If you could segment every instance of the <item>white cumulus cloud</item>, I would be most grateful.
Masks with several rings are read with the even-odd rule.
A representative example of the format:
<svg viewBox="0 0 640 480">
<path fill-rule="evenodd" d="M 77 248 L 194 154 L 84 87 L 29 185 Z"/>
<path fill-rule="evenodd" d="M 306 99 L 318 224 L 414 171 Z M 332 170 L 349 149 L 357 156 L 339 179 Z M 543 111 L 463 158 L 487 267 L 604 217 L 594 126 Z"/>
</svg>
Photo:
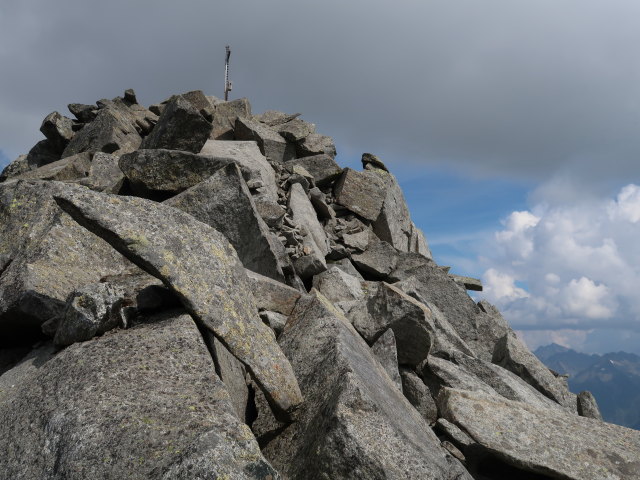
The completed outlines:
<svg viewBox="0 0 640 480">
<path fill-rule="evenodd" d="M 539 344 L 552 341 L 565 344 L 573 343 L 574 347 L 597 344 L 593 337 L 604 329 L 613 329 L 633 335 L 640 334 L 640 296 L 637 292 L 640 278 L 640 185 L 630 184 L 620 189 L 615 198 L 591 198 L 582 202 L 548 205 L 541 203 L 526 211 L 513 212 L 503 222 L 504 227 L 484 249 L 481 261 L 485 267 L 483 296 L 501 309 L 514 328 L 522 330 L 524 338 Z"/>
</svg>

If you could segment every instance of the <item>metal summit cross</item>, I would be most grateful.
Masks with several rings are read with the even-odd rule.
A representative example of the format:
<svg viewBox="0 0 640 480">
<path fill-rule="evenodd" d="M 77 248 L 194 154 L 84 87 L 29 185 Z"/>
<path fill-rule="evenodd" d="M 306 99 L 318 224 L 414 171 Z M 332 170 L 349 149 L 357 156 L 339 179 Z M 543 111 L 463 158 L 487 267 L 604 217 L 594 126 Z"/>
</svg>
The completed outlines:
<svg viewBox="0 0 640 480">
<path fill-rule="evenodd" d="M 229 80 L 229 61 L 231 53 L 230 47 L 228 44 L 226 47 L 225 74 L 225 79 L 224 96 L 224 100 L 228 102 L 228 95 L 232 88 L 232 84 Z"/>
</svg>

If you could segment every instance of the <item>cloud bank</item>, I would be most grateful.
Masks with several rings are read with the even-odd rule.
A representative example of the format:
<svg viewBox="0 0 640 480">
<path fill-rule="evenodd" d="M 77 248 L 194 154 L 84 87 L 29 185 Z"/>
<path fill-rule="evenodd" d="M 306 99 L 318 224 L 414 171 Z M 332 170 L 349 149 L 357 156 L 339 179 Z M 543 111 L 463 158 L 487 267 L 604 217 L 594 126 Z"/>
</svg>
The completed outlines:
<svg viewBox="0 0 640 480">
<path fill-rule="evenodd" d="M 556 341 L 579 348 L 594 342 L 603 329 L 617 330 L 616 335 L 640 339 L 640 241 L 640 185 L 630 184 L 620 189 L 614 198 L 603 198 L 553 206 L 538 204 L 529 210 L 512 212 L 503 222 L 504 228 L 496 233 L 484 252 L 493 252 L 479 260 L 487 267 L 482 278 L 486 287 L 483 296 L 499 307 L 515 328 L 523 331 L 526 338 L 535 343 L 546 343 Z M 640 343 L 632 347 L 638 352 Z"/>
</svg>

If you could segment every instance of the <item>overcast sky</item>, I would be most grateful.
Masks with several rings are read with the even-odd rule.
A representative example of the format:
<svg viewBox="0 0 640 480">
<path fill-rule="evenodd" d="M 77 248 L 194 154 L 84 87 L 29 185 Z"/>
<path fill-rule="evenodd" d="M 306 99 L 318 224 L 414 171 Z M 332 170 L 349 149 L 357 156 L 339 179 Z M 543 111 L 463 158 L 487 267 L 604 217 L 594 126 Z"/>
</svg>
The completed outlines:
<svg viewBox="0 0 640 480">
<path fill-rule="evenodd" d="M 0 164 L 11 160 L 42 138 L 38 130 L 41 120 L 54 109 L 66 113 L 68 102 L 91 103 L 133 87 L 144 104 L 154 103 L 176 93 L 197 89 L 222 96 L 224 45 L 232 45 L 232 97 L 248 96 L 256 113 L 270 108 L 299 113 L 335 139 L 342 164 L 354 164 L 363 151 L 378 153 L 401 179 L 415 220 L 425 230 L 439 262 L 452 264 L 454 270 L 484 277 L 488 298 L 503 308 L 508 319 L 521 330 L 531 346 L 554 340 L 589 352 L 622 348 L 640 353 L 640 309 L 633 290 L 640 278 L 640 253 L 636 247 L 640 212 L 640 168 L 640 3 L 635 0 L 472 0 L 340 1 L 306 2 L 287 0 L 256 1 L 70 0 L 2 0 L 0 7 Z"/>
</svg>

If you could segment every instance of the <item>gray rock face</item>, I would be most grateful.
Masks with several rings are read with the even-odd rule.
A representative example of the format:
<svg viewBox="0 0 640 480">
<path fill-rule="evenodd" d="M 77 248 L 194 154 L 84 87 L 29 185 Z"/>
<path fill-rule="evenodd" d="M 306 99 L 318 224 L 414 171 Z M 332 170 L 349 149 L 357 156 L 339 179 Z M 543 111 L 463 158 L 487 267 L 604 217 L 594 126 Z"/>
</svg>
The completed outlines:
<svg viewBox="0 0 640 480">
<path fill-rule="evenodd" d="M 208 178 L 219 169 L 230 163 L 228 159 L 223 159 L 182 151 L 163 149 L 141 149 L 121 156 L 119 162 L 120 168 L 134 188 L 143 194 L 147 192 L 161 192 L 172 194 L 181 192 L 203 181 Z"/>
<path fill-rule="evenodd" d="M 462 286 L 467 290 L 476 291 L 482 291 L 483 287 L 480 279 L 465 276 L 450 274 L 450 275 L 455 282 Z"/>
<path fill-rule="evenodd" d="M 342 171 L 342 169 L 335 161 L 332 156 L 324 154 L 320 154 L 291 160 L 286 165 L 298 165 L 303 167 L 313 176 L 315 184 L 321 187 L 328 185 L 340 175 Z"/>
<path fill-rule="evenodd" d="M 398 255 L 396 250 L 386 242 L 380 241 L 371 241 L 364 252 L 351 255 L 351 259 L 354 264 L 362 274 L 377 279 L 386 279 L 395 268 L 398 260 Z"/>
<path fill-rule="evenodd" d="M 115 155 L 98 152 L 93 155 L 87 178 L 77 183 L 79 183 L 99 192 L 118 194 L 124 183 L 125 177 L 119 166 L 119 157 Z"/>
<path fill-rule="evenodd" d="M 256 305 L 262 310 L 268 310 L 280 313 L 289 316 L 301 296 L 301 292 L 293 288 L 282 283 L 249 270 L 245 270 L 249 281 L 251 291 L 255 299 Z"/>
<path fill-rule="evenodd" d="M 428 388 L 416 373 L 409 369 L 402 367 L 400 372 L 402 383 L 402 391 L 407 399 L 421 415 L 427 423 L 432 424 L 437 421 L 438 415 L 437 408 L 435 401 Z"/>
<path fill-rule="evenodd" d="M 124 324 L 121 311 L 125 294 L 124 290 L 116 285 L 108 283 L 98 283 L 83 287 L 72 294 L 68 300 L 65 309 L 61 315 L 61 319 L 54 338 L 54 344 L 61 346 L 70 345 L 77 342 L 91 339 L 98 334 L 102 334 L 116 327 Z"/>
<path fill-rule="evenodd" d="M 380 239 L 387 242 L 402 252 L 411 252 L 411 248 L 412 224 L 408 208 L 401 189 L 397 181 L 393 175 L 387 171 L 378 168 L 370 170 L 371 174 L 376 174 L 385 186 L 385 196 L 382 208 L 379 215 L 372 224 L 374 232 Z"/>
<path fill-rule="evenodd" d="M 302 278 L 306 278 L 312 276 L 321 271 L 326 270 L 325 256 L 329 253 L 329 248 L 325 232 L 322 226 L 318 220 L 313 207 L 304 190 L 300 184 L 293 184 L 290 189 L 288 206 L 293 222 L 304 229 L 303 244 L 306 250 L 305 256 L 310 257 L 317 263 L 317 267 L 307 271 L 298 271 Z"/>
<path fill-rule="evenodd" d="M 73 127 L 73 121 L 57 112 L 51 112 L 43 121 L 40 130 L 51 143 L 57 152 L 62 153 L 74 134 Z"/>
<path fill-rule="evenodd" d="M 62 159 L 83 152 L 99 152 L 112 153 L 117 152 L 121 154 L 134 151 L 139 147 L 142 140 L 131 120 L 118 109 L 113 107 L 107 107 L 99 110 L 95 119 L 74 135 L 62 154 Z"/>
<path fill-rule="evenodd" d="M 215 108 L 213 122 L 213 129 L 211 133 L 211 138 L 215 139 L 234 140 L 234 135 L 235 122 L 238 117 L 245 118 L 251 118 L 251 106 L 247 98 L 242 98 L 229 101 L 220 101 L 215 104 Z"/>
<path fill-rule="evenodd" d="M 400 391 L 402 391 L 402 382 L 398 368 L 397 348 L 396 347 L 395 336 L 392 329 L 388 329 L 381 335 L 371 347 L 373 354 L 384 368 L 389 377 Z"/>
<path fill-rule="evenodd" d="M 61 154 L 55 151 L 55 148 L 48 139 L 36 143 L 27 154 L 27 162 L 31 170 L 55 161 L 60 160 Z"/>
<path fill-rule="evenodd" d="M 264 194 L 259 196 L 273 202 L 277 201 L 278 195 L 275 173 L 273 169 L 254 141 L 224 141 L 208 140 L 203 147 L 200 153 L 205 156 L 220 158 L 236 163 L 242 171 L 246 181 L 262 182 Z"/>
<path fill-rule="evenodd" d="M 295 147 L 289 143 L 279 134 L 274 130 L 259 122 L 251 120 L 247 118 L 237 117 L 235 124 L 235 138 L 238 140 L 250 140 L 256 142 L 262 154 L 266 156 L 271 162 L 281 163 L 285 162 L 295 157 Z"/>
<path fill-rule="evenodd" d="M 238 418 L 243 423 L 247 423 L 247 410 L 249 399 L 249 389 L 245 379 L 246 377 L 246 370 L 243 364 L 229 352 L 223 344 L 209 331 L 205 329 L 204 338 L 211 352 L 215 365 L 217 375 L 224 384 Z"/>
<path fill-rule="evenodd" d="M 57 182 L 34 182 L 18 181 L 0 185 L 0 255 L 7 259 L 0 280 L 0 344 L 18 344 L 32 341 L 41 335 L 40 325 L 54 316 L 59 316 L 65 305 L 67 297 L 78 288 L 97 282 L 104 276 L 120 274 L 131 265 L 104 241 L 82 228 L 58 208 L 51 195 L 73 190 L 73 186 Z"/>
<path fill-rule="evenodd" d="M 351 211 L 370 221 L 374 221 L 378 218 L 386 197 L 386 190 L 383 181 L 379 179 L 377 174 L 369 171 L 359 172 L 346 168 L 334 185 L 334 194 L 337 203 L 345 207 Z"/>
<path fill-rule="evenodd" d="M 98 111 L 97 106 L 93 105 L 73 103 L 68 105 L 69 110 L 80 122 L 84 123 L 88 123 L 92 121 L 96 118 Z"/>
<path fill-rule="evenodd" d="M 470 479 L 457 462 L 446 456 L 437 439 L 423 419 L 402 395 L 373 356 L 369 348 L 342 315 L 333 308 L 327 300 L 317 294 L 309 302 L 297 306 L 280 338 L 280 344 L 292 363 L 306 399 L 295 423 L 286 428 L 265 446 L 263 453 L 286 478 L 297 479 L 342 478 L 391 479 Z"/>
<path fill-rule="evenodd" d="M 289 114 L 282 112 L 274 110 L 268 110 L 261 114 L 254 115 L 253 119 L 269 126 L 275 126 L 283 124 L 288 122 L 300 116 L 302 113 Z"/>
<path fill-rule="evenodd" d="M 27 172 L 31 169 L 28 162 L 27 155 L 21 155 L 14 160 L 5 167 L 0 174 L 0 182 L 3 182 L 9 178 L 11 178 Z"/>
<path fill-rule="evenodd" d="M 482 463 L 482 455 L 497 455 L 504 462 L 522 470 L 547 475 L 552 478 L 562 478 L 580 480 L 625 479 L 640 479 L 640 461 L 637 456 L 640 449 L 640 432 L 622 427 L 553 410 L 541 409 L 522 403 L 507 400 L 477 392 L 444 389 L 438 399 L 438 404 L 443 417 L 464 429 L 482 447 L 482 451 L 476 453 L 478 463 Z"/>
<path fill-rule="evenodd" d="M 496 346 L 493 357 L 493 362 L 511 371 L 549 398 L 564 406 L 571 412 L 576 412 L 577 407 L 575 395 L 571 394 L 566 388 L 532 352 L 512 333 L 504 336 Z"/>
<path fill-rule="evenodd" d="M 213 362 L 193 321 L 186 315 L 164 315 L 134 328 L 107 335 L 95 341 L 75 344 L 48 360 L 46 355 L 36 359 L 10 388 L 0 388 L 0 469 L 4 478 L 79 479 L 121 479 L 125 478 L 184 479 L 200 478 L 277 479 L 278 475 L 263 457 L 248 427 L 237 420 L 225 387 L 216 376 Z M 4 381 L 11 371 L 0 377 L 0 386 Z"/>
<path fill-rule="evenodd" d="M 207 121 L 193 104 L 179 94 L 174 97 L 165 107 L 160 116 L 157 123 L 149 135 L 143 140 L 141 148 L 148 149 L 165 149 L 186 151 L 196 153 L 200 151 L 211 133 L 213 127 L 211 123 Z"/>
<path fill-rule="evenodd" d="M 55 196 L 59 205 L 84 227 L 104 237 L 113 247 L 150 274 L 159 278 L 174 290 L 187 310 L 215 334 L 236 357 L 246 365 L 264 392 L 276 414 L 285 418 L 303 401 L 291 367 L 279 348 L 272 331 L 259 320 L 244 269 L 231 245 L 220 233 L 183 212 L 142 199 L 131 197 L 119 197 L 89 192 L 79 192 L 72 194 L 66 193 Z"/>
<path fill-rule="evenodd" d="M 312 133 L 296 144 L 295 151 L 297 157 L 303 157 L 323 154 L 328 155 L 334 159 L 336 155 L 336 150 L 334 142 L 330 137 L 314 133 Z"/>
<path fill-rule="evenodd" d="M 591 418 L 602 421 L 602 416 L 599 409 L 596 401 L 592 393 L 588 391 L 583 391 L 578 394 L 577 399 L 577 405 L 578 415 L 589 418 Z"/>
<path fill-rule="evenodd" d="M 416 366 L 424 360 L 430 352 L 434 352 L 449 354 L 457 350 L 471 353 L 469 349 L 444 318 L 438 315 L 434 315 L 431 309 L 405 294 L 392 285 L 382 283 L 375 294 L 371 296 L 368 306 L 370 316 L 354 320 L 354 325 L 361 335 L 370 342 L 374 340 L 389 327 L 393 330 L 398 348 L 398 358 L 400 363 Z"/>
<path fill-rule="evenodd" d="M 480 359 L 491 361 L 495 343 L 493 336 L 483 337 L 478 331 L 476 320 L 480 314 L 485 315 L 469 296 L 464 289 L 457 284 L 445 271 L 434 263 L 435 262 L 422 262 L 414 268 L 409 268 L 403 275 L 407 280 L 410 275 L 414 277 L 411 281 L 404 280 L 398 287 L 423 303 L 433 304 L 442 312 L 447 320 L 458 334 Z M 392 276 L 397 276 L 398 271 L 394 271 Z"/>
<path fill-rule="evenodd" d="M 284 283 L 284 275 L 276 254 L 272 248 L 273 236 L 259 215 L 249 191 L 236 164 L 231 163 L 215 172 L 206 180 L 166 201 L 165 204 L 179 209 L 191 215 L 198 220 L 209 225 L 223 234 L 235 249 L 244 266 L 249 269 Z"/>
<path fill-rule="evenodd" d="M 280 135 L 290 142 L 297 142 L 301 141 L 309 135 L 315 132 L 315 125 L 304 121 L 298 118 L 296 118 L 280 124 L 275 128 Z"/>
<path fill-rule="evenodd" d="M 325 297 L 333 303 L 346 301 L 359 300 L 365 296 L 358 278 L 347 273 L 335 266 L 331 266 L 328 270 L 317 275 L 313 279 L 313 287 L 321 293 Z"/>
<path fill-rule="evenodd" d="M 47 180 L 70 181 L 75 181 L 83 179 L 88 176 L 91 168 L 91 159 L 92 155 L 88 152 L 77 154 L 45 165 L 17 176 L 16 178 L 27 180 Z"/>
</svg>

